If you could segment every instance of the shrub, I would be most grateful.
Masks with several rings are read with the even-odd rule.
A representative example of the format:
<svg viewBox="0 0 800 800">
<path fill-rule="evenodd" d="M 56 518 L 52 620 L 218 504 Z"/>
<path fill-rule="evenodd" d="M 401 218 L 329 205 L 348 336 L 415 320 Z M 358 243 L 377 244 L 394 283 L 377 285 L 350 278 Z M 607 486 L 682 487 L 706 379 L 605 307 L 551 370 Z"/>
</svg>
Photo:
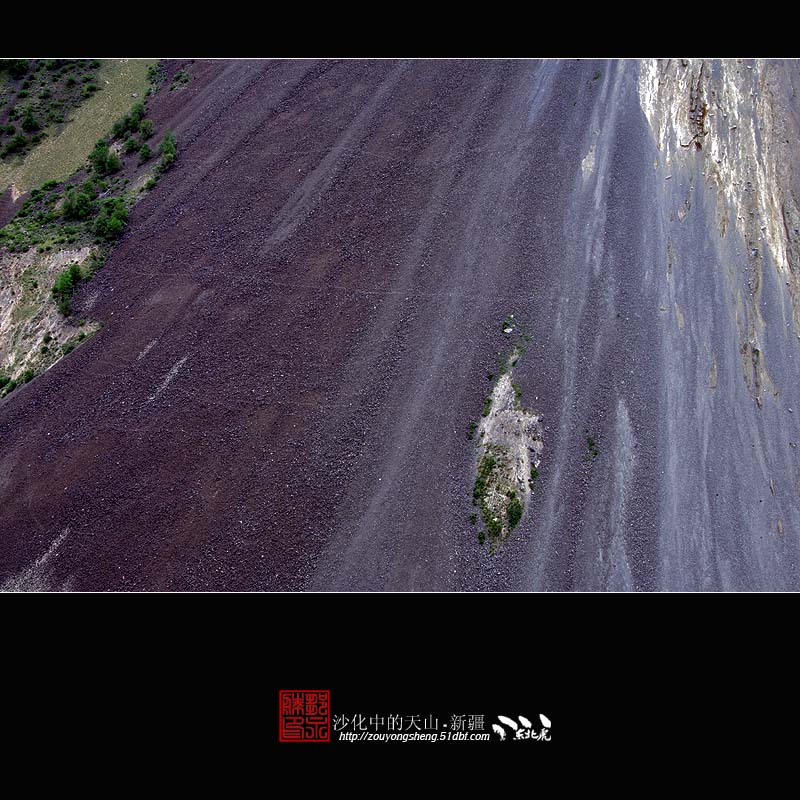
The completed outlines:
<svg viewBox="0 0 800 800">
<path fill-rule="evenodd" d="M 55 189 L 58 185 L 58 180 L 49 180 L 40 187 L 42 191 L 46 192 Z"/>
<path fill-rule="evenodd" d="M 134 137 L 130 136 L 125 142 L 123 146 L 123 152 L 127 154 L 138 151 L 140 146 L 138 141 Z"/>
<path fill-rule="evenodd" d="M 14 125 L 10 123 L 8 124 L 7 124 L 5 128 L 5 132 L 9 135 L 13 135 L 16 133 L 16 129 Z"/>
<path fill-rule="evenodd" d="M 172 164 L 175 160 L 177 153 L 177 145 L 175 135 L 169 130 L 165 135 L 160 144 L 161 158 L 160 167 L 161 171 L 166 171 Z"/>
<path fill-rule="evenodd" d="M 59 311 L 65 315 L 69 314 L 71 310 L 71 299 L 74 288 L 79 284 L 83 276 L 79 265 L 73 264 L 60 273 L 52 288 L 52 294 L 56 301 Z"/>
<path fill-rule="evenodd" d="M 120 166 L 119 157 L 112 151 L 111 151 L 107 142 L 101 139 L 96 144 L 89 158 L 90 162 L 99 176 L 111 174 L 119 170 Z"/>
<path fill-rule="evenodd" d="M 139 100 L 131 109 L 129 113 L 130 125 L 131 125 L 130 129 L 135 130 L 144 118 L 145 114 L 145 103 Z"/>
<path fill-rule="evenodd" d="M 108 239 L 114 239 L 122 233 L 128 218 L 128 211 L 125 202 L 120 198 L 111 198 L 101 203 L 100 210 L 94 224 L 94 233 L 98 236 Z"/>
<path fill-rule="evenodd" d="M 84 182 L 81 187 L 81 192 L 93 198 L 95 198 L 101 190 L 99 189 L 98 182 L 94 180 L 89 176 Z"/>
<path fill-rule="evenodd" d="M 145 143 L 139 147 L 139 159 L 140 163 L 144 163 L 151 158 L 152 153 L 149 146 Z"/>
<path fill-rule="evenodd" d="M 128 114 L 116 121 L 112 127 L 112 138 L 120 138 L 129 132 L 134 133 L 139 129 L 140 125 L 144 119 L 145 109 L 144 103 L 140 101 L 133 106 Z"/>
<path fill-rule="evenodd" d="M 128 116 L 125 116 L 114 123 L 112 127 L 112 138 L 118 138 L 124 135 L 129 129 L 130 120 Z"/>
<path fill-rule="evenodd" d="M 4 148 L 4 154 L 9 154 L 22 149 L 27 145 L 27 141 L 26 137 L 20 134 L 16 134 Z"/>
<path fill-rule="evenodd" d="M 76 81 L 74 77 L 70 76 L 66 79 L 65 84 L 67 87 L 71 87 L 76 85 Z"/>
<path fill-rule="evenodd" d="M 154 125 L 152 121 L 148 119 L 142 119 L 139 124 L 138 131 L 142 139 L 148 139 L 153 135 L 154 131 Z"/>
<path fill-rule="evenodd" d="M 91 195 L 80 193 L 70 190 L 66 196 L 62 210 L 63 217 L 68 220 L 79 220 L 86 219 L 91 216 L 93 209 L 93 200 Z"/>
<path fill-rule="evenodd" d="M 93 150 L 89 157 L 89 159 L 95 171 L 101 174 L 104 172 L 106 160 L 109 151 L 109 147 L 106 141 L 101 139 L 97 141 Z"/>
<path fill-rule="evenodd" d="M 32 108 L 28 106 L 25 111 L 22 124 L 23 131 L 32 132 L 39 130 L 40 124 L 36 118 L 34 117 Z"/>
<path fill-rule="evenodd" d="M 144 190 L 152 190 L 156 186 L 157 182 L 157 177 L 150 177 L 144 185 Z"/>
<path fill-rule="evenodd" d="M 31 381 L 35 376 L 33 369 L 27 368 L 23 373 L 20 379 L 23 383 L 27 383 Z"/>
<path fill-rule="evenodd" d="M 28 91 L 23 89 L 24 90 L 19 91 L 17 95 L 18 99 L 24 99 L 29 97 L 29 93 Z"/>
</svg>

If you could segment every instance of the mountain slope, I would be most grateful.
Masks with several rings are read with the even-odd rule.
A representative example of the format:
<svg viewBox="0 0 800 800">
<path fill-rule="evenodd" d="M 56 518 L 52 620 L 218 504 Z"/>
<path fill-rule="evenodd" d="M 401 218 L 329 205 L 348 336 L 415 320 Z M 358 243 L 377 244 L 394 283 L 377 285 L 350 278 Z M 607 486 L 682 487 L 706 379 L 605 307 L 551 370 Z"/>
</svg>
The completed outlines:
<svg viewBox="0 0 800 800">
<path fill-rule="evenodd" d="M 105 327 L 85 345 L 0 403 L 0 583 L 8 588 L 425 590 L 464 589 L 798 589 L 797 329 L 793 208 L 797 64 L 670 62 L 197 62 L 187 88 L 155 98 L 150 109 L 157 126 L 176 130 L 180 160 L 131 214 L 130 229 L 75 305 Z M 523 404 L 543 416 L 541 465 L 525 515 L 497 554 L 489 554 L 470 519 L 477 447 L 468 437 L 509 343 L 502 324 L 511 316 L 530 339 L 513 372 Z M 733 133 L 718 120 L 712 98 L 740 118 Z M 761 185 L 749 206 L 733 180 Z M 745 149 L 732 137 L 747 127 L 757 144 Z M 746 87 L 769 98 L 749 102 Z"/>
</svg>

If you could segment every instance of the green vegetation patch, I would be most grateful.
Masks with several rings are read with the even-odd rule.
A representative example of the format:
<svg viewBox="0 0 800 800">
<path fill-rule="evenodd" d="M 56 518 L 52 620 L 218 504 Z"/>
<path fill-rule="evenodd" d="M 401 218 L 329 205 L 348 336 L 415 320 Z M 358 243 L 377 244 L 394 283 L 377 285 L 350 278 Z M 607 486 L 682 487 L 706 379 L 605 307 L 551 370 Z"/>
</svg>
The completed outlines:
<svg viewBox="0 0 800 800">
<path fill-rule="evenodd" d="M 503 536 L 518 524 L 524 511 L 524 504 L 519 500 L 511 482 L 510 457 L 507 448 L 499 444 L 494 443 L 487 446 L 486 450 L 479 460 L 473 491 L 473 503 L 478 506 L 485 527 L 491 551 L 495 552 Z"/>
</svg>

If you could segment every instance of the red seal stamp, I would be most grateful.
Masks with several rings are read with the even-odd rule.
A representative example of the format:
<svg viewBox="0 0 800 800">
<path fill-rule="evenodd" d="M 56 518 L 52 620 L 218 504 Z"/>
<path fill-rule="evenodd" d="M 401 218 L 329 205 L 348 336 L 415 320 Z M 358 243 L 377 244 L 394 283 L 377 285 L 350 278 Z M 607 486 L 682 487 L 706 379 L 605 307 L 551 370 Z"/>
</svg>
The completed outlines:
<svg viewBox="0 0 800 800">
<path fill-rule="evenodd" d="M 279 690 L 279 742 L 330 742 L 330 690 Z"/>
</svg>

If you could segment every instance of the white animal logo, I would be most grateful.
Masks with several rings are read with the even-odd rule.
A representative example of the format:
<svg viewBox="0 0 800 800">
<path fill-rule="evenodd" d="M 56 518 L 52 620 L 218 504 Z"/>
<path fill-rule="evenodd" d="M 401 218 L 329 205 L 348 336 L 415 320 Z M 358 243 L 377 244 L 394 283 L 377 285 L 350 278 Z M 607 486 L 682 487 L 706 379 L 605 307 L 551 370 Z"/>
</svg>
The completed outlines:
<svg viewBox="0 0 800 800">
<path fill-rule="evenodd" d="M 537 735 L 533 728 L 532 722 L 527 718 L 523 716 L 518 716 L 519 724 L 516 721 L 509 717 L 498 715 L 498 722 L 515 732 L 514 738 L 519 739 L 526 739 L 530 738 L 549 741 L 549 731 L 552 726 L 549 718 L 540 713 L 539 718 L 542 725 L 542 731 Z M 492 730 L 499 736 L 501 741 L 505 741 L 507 733 L 505 728 L 497 724 L 492 724 Z"/>
</svg>

